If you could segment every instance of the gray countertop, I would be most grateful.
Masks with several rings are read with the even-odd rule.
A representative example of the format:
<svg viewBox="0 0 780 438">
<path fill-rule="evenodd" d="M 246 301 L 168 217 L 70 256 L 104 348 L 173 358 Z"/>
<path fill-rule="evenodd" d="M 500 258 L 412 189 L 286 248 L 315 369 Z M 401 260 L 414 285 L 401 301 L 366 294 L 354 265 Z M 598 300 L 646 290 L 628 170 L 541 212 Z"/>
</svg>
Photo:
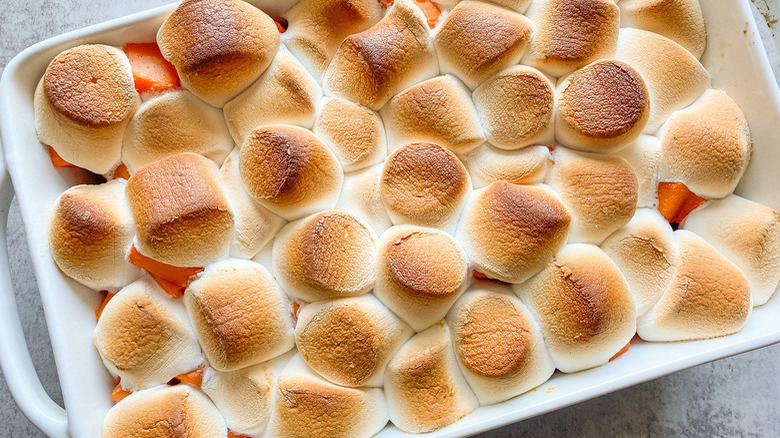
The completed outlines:
<svg viewBox="0 0 780 438">
<path fill-rule="evenodd" d="M 780 436 L 780 344 L 700 366 L 487 433 L 482 437 L 554 436 Z M 0 66 L 4 67 L 15 54 L 34 43 L 61 33 L 167 3 L 163 0 L 134 0 L 126 3 L 113 0 L 2 0 L 0 4 Z M 44 318 L 18 208 L 14 202 L 9 221 L 9 249 L 13 281 L 26 336 L 33 360 L 44 387 L 54 400 L 63 404 Z M 10 394 L 4 379 L 0 378 L 0 437 L 33 437 L 44 436 L 19 411 Z M 753 0 L 754 8 L 765 43 L 771 44 L 772 36 L 763 14 L 777 0 Z M 776 48 L 768 44 L 776 76 L 780 70 Z"/>
</svg>

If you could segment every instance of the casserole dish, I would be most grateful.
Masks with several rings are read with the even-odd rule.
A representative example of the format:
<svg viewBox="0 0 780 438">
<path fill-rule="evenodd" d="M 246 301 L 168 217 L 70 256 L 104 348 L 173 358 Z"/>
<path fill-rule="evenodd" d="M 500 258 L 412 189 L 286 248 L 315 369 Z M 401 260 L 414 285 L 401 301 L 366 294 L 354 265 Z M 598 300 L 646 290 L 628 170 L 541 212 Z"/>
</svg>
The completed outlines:
<svg viewBox="0 0 780 438">
<path fill-rule="evenodd" d="M 37 382 L 18 325 L 7 270 L 7 254 L 0 254 L 4 287 L 3 304 L 6 316 L 0 323 L 0 334 L 5 340 L 0 349 L 0 359 L 13 392 L 24 412 L 46 433 L 52 436 L 98 436 L 103 416 L 112 404 L 109 394 L 113 384 L 92 344 L 93 310 L 98 306 L 98 297 L 62 274 L 50 258 L 47 242 L 49 208 L 64 189 L 76 183 L 69 173 L 51 168 L 45 150 L 39 146 L 33 127 L 32 96 L 37 80 L 51 59 L 63 49 L 82 43 L 93 42 L 120 45 L 128 41 L 151 41 L 166 15 L 174 6 L 160 8 L 57 37 L 32 47 L 21 54 L 9 64 L 0 85 L 0 108 L 5 159 L 18 194 L 36 274 L 38 279 L 66 405 L 67 415 L 47 398 Z M 565 406 L 685 368 L 780 341 L 780 323 L 773 315 L 780 305 L 777 297 L 755 311 L 746 328 L 736 335 L 714 340 L 667 344 L 649 344 L 638 342 L 627 357 L 603 367 L 569 375 L 557 374 L 544 386 L 555 390 L 532 392 L 498 405 L 481 408 L 457 423 L 429 436 L 463 436 L 493 428 Z M 727 91 L 742 107 L 749 121 L 755 144 L 754 159 L 737 193 L 775 208 L 780 208 L 780 195 L 772 190 L 774 169 L 780 158 L 773 147 L 780 117 L 780 98 L 747 4 L 734 0 L 712 0 L 703 3 L 709 38 L 703 62 L 713 76 L 713 86 Z M 0 196 L 4 215 L 14 191 L 4 170 Z M 400 432 L 389 425 L 379 436 L 399 436 Z"/>
</svg>

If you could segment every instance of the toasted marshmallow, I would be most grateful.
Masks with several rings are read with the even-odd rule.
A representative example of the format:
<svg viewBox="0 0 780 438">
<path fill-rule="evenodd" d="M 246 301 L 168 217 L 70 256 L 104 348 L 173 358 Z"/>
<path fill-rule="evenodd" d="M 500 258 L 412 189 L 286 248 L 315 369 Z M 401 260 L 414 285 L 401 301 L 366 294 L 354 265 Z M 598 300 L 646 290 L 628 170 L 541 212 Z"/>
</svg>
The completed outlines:
<svg viewBox="0 0 780 438">
<path fill-rule="evenodd" d="M 614 60 L 599 60 L 574 72 L 559 83 L 556 94 L 555 136 L 558 142 L 571 148 L 593 152 L 613 152 L 622 148 L 634 140 L 642 133 L 650 116 L 650 97 L 644 81 L 637 71 L 625 63 Z"/>
<path fill-rule="evenodd" d="M 458 300 L 448 314 L 447 321 L 452 337 L 453 347 L 462 372 L 482 405 L 494 404 L 524 393 L 548 380 L 556 368 L 547 351 L 540 328 L 521 301 L 506 288 L 484 282 Z"/>
<path fill-rule="evenodd" d="M 299 313 L 295 336 L 297 346 L 302 357 L 314 371 L 334 383 L 347 387 L 382 386 L 385 367 L 396 352 L 415 332 L 370 294 L 364 296 L 317 302 L 303 306 Z"/>
<path fill-rule="evenodd" d="M 469 92 L 461 82 L 452 76 L 447 75 L 434 78 L 408 88 L 393 98 L 380 112 L 386 127 L 390 149 L 393 150 L 402 145 L 413 142 L 430 142 L 439 144 L 456 153 L 464 153 L 473 149 L 485 141 L 476 110 L 469 96 Z"/>
<path fill-rule="evenodd" d="M 35 128 L 39 140 L 46 145 L 53 147 L 59 156 L 70 163 L 98 174 L 109 173 L 118 163 L 120 159 L 124 130 L 141 103 L 135 88 L 130 64 L 124 53 L 116 48 L 103 45 L 82 45 L 67 50 L 56 56 L 48 66 L 35 91 L 34 98 Z"/>
<path fill-rule="evenodd" d="M 228 428 L 235 433 L 255 436 L 260 434 L 267 425 L 271 413 L 276 382 L 280 373 L 284 367 L 296 353 L 293 351 L 261 364 L 229 372 L 222 372 L 206 369 L 203 380 L 202 389 L 215 405 L 222 415 Z"/>
<path fill-rule="evenodd" d="M 659 175 L 660 181 L 683 181 L 689 189 L 698 195 L 708 198 L 724 198 L 733 192 L 746 169 L 752 153 L 752 143 L 747 120 L 738 105 L 722 90 L 708 90 L 700 99 L 688 108 L 673 113 L 659 133 L 662 149 Z"/>
<path fill-rule="evenodd" d="M 337 51 L 323 78 L 323 87 L 328 95 L 340 97 L 359 103 L 373 110 L 378 110 L 393 96 L 402 90 L 414 84 L 437 75 L 439 70 L 429 26 L 426 18 L 418 6 L 411 0 L 397 0 L 380 22 L 365 31 L 347 37 Z"/>
<path fill-rule="evenodd" d="M 659 300 L 651 310 L 639 319 L 637 332 L 642 339 L 653 342 L 704 339 L 723 336 L 735 333 L 741 330 L 747 322 L 752 310 L 751 292 L 748 281 L 742 271 L 703 239 L 690 231 L 680 230 L 673 232 L 679 255 L 676 270 Z"/>
<path fill-rule="evenodd" d="M 285 44 L 295 56 L 299 59 L 317 76 L 321 75 L 345 38 L 355 33 L 363 31 L 377 23 L 383 16 L 383 10 L 378 0 L 300 0 L 285 16 L 289 22 L 288 30 L 282 35 Z"/>
<path fill-rule="evenodd" d="M 313 438 L 350 437 L 369 437 L 379 432 L 388 422 L 386 402 L 381 388 L 346 388 L 332 384 L 316 375 L 299 356 L 295 356 L 280 374 L 275 392 L 275 401 L 271 417 L 264 436 L 284 438 L 307 437 Z"/>
<path fill-rule="evenodd" d="M 657 202 L 657 190 L 658 184 L 657 173 L 661 158 L 661 143 L 657 137 L 646 135 L 641 135 L 638 139 L 626 147 L 620 150 L 617 154 L 628 162 L 634 170 L 638 181 L 638 186 L 637 207 L 655 207 Z"/>
<path fill-rule="evenodd" d="M 571 213 L 556 194 L 546 186 L 523 186 L 497 181 L 473 193 L 458 225 L 458 235 L 476 270 L 491 278 L 511 283 L 521 283 L 537 273 L 550 262 L 558 250 L 565 244 L 572 218 Z"/>
<path fill-rule="evenodd" d="M 758 306 L 766 303 L 775 292 L 780 281 L 780 213 L 770 208 L 732 194 L 723 200 L 710 201 L 701 208 L 693 211 L 684 222 L 684 228 L 702 237 L 716 248 L 745 273 L 750 285 L 753 305 Z"/>
<path fill-rule="evenodd" d="M 618 4 L 621 11 L 621 26 L 640 29 L 657 33 L 666 37 L 676 42 L 691 52 L 696 58 L 700 58 L 706 48 L 706 33 L 705 24 L 699 0 L 676 0 L 672 1 L 658 0 L 623 0 Z"/>
<path fill-rule="evenodd" d="M 414 226 L 402 225 L 390 229 L 382 235 L 379 243 L 376 269 L 377 279 L 374 294 L 391 310 L 405 321 L 417 332 L 422 331 L 443 318 L 451 307 L 468 285 L 470 274 L 468 267 L 466 254 L 458 242 L 448 234 L 439 230 Z"/>
<path fill-rule="evenodd" d="M 529 6 L 532 2 L 532 0 L 494 0 L 491 2 L 517 11 L 521 13 L 525 13 Z"/>
<path fill-rule="evenodd" d="M 534 68 L 517 65 L 509 68 L 488 79 L 473 91 L 473 99 L 489 142 L 500 149 L 513 150 L 540 143 L 552 143 L 554 139 L 554 91 L 552 82 L 543 74 Z"/>
<path fill-rule="evenodd" d="M 268 271 L 261 265 L 251 261 L 228 259 L 209 265 L 200 277 L 187 288 L 184 298 L 184 302 L 204 352 L 211 366 L 220 371 L 231 371 L 260 363 L 289 351 L 295 346 L 294 335 L 295 325 L 293 320 L 291 303 Z"/>
<path fill-rule="evenodd" d="M 167 93 L 144 103 L 135 115 L 126 130 L 122 152 L 122 161 L 131 173 L 147 164 L 177 153 L 190 152 L 197 153 L 213 160 L 220 165 L 235 146 L 229 133 L 221 111 L 205 103 L 185 89 Z"/>
<path fill-rule="evenodd" d="M 122 386 L 126 389 L 147 389 L 165 383 L 178 375 L 196 369 L 203 361 L 198 343 L 193 333 L 181 304 L 168 297 L 150 277 L 144 277 L 119 291 L 108 303 L 103 310 L 93 335 L 93 341 L 105 364 L 112 375 L 120 377 Z"/>
<path fill-rule="evenodd" d="M 636 316 L 641 317 L 657 302 L 673 274 L 678 258 L 672 230 L 667 221 L 654 209 L 639 209 L 630 222 L 607 238 L 601 246 L 624 275 L 636 305 Z"/>
<path fill-rule="evenodd" d="M 313 132 L 325 142 L 337 156 L 345 172 L 353 172 L 381 162 L 387 156 L 387 144 L 384 126 L 378 114 L 363 106 L 338 98 L 328 98 L 323 101 L 314 124 Z"/>
<path fill-rule="evenodd" d="M 126 258 L 135 236 L 133 218 L 125 198 L 125 181 L 120 179 L 99 185 L 80 185 L 69 188 L 57 199 L 50 220 L 49 247 L 56 263 L 65 274 L 79 282 L 95 290 L 117 290 L 140 276 L 141 271 L 127 262 Z"/>
<path fill-rule="evenodd" d="M 149 438 L 183 436 L 220 438 L 227 437 L 228 432 L 225 421 L 211 401 L 199 391 L 187 385 L 178 385 L 173 387 L 166 386 L 150 389 L 132 394 L 110 409 L 103 421 L 103 436 L 115 438 Z"/>
<path fill-rule="evenodd" d="M 229 202 L 234 215 L 234 234 L 230 246 L 230 256 L 243 259 L 250 259 L 256 255 L 267 245 L 286 222 L 284 219 L 272 213 L 253 199 L 246 190 L 240 175 L 239 166 L 240 151 L 236 148 L 225 160 L 219 172 L 219 182 Z"/>
<path fill-rule="evenodd" d="M 344 187 L 336 208 L 350 213 L 364 220 L 379 235 L 392 226 L 391 222 L 383 203 L 380 188 L 380 180 L 383 168 L 382 164 L 377 165 L 345 176 Z"/>
<path fill-rule="evenodd" d="M 218 166 L 212 161 L 194 153 L 181 153 L 149 164 L 137 170 L 128 181 L 126 191 L 129 204 L 134 217 L 137 235 L 136 246 L 141 253 L 160 262 L 179 267 L 200 267 L 227 255 L 233 231 L 233 214 L 218 181 Z"/>
<path fill-rule="evenodd" d="M 670 39 L 655 33 L 637 29 L 623 28 L 620 32 L 615 58 L 628 64 L 638 71 L 645 82 L 650 96 L 650 116 L 643 132 L 650 134 L 655 133 L 672 112 L 689 105 L 699 97 L 710 85 L 710 77 L 708 72 L 690 52 Z"/>
<path fill-rule="evenodd" d="M 489 144 L 485 143 L 467 155 L 466 163 L 475 189 L 479 189 L 496 181 L 504 181 L 515 184 L 531 184 L 544 182 L 551 160 L 550 150 L 544 146 L 533 146 L 514 151 L 507 151 L 495 148 Z"/>
<path fill-rule="evenodd" d="M 530 4 L 531 4 L 532 0 L 493 0 L 490 2 L 516 11 L 520 13 L 524 13 Z M 435 3 L 439 5 L 443 9 L 447 10 L 451 10 L 462 0 L 437 0 Z"/>
<path fill-rule="evenodd" d="M 273 273 L 285 292 L 293 298 L 310 302 L 320 300 L 362 295 L 374 287 L 377 234 L 364 222 L 346 211 L 330 210 L 319 213 L 289 224 L 280 231 L 273 244 Z"/>
<path fill-rule="evenodd" d="M 441 146 L 430 143 L 413 143 L 404 146 L 392 153 L 385 162 L 380 182 L 380 192 L 389 216 L 394 224 L 410 224 L 448 229 L 454 228 L 471 187 L 471 183 L 466 168 L 454 154 Z"/>
<path fill-rule="evenodd" d="M 390 420 L 401 430 L 408 433 L 421 433 L 434 431 L 453 423 L 477 408 L 480 404 L 459 369 L 452 345 L 448 328 L 442 321 L 425 331 L 416 335 L 405 344 L 390 362 L 385 373 L 385 388 L 388 404 Z"/>
<path fill-rule="evenodd" d="M 528 49 L 523 58 L 522 63 L 539 69 L 552 76 L 559 77 L 584 66 L 598 59 L 611 57 L 614 53 L 618 38 L 620 13 L 619 9 L 613 0 L 534 0 L 526 14 L 535 24 L 534 36 Z"/>
<path fill-rule="evenodd" d="M 275 23 L 267 14 L 241 0 L 184 0 L 168 17 L 158 31 L 157 42 L 164 57 L 175 66 L 183 85 L 199 97 L 214 106 L 221 107 L 253 83 L 269 66 L 279 48 L 280 43 L 279 32 Z"/>
<path fill-rule="evenodd" d="M 567 374 L 605 364 L 629 342 L 636 332 L 635 305 L 627 284 L 620 271 L 605 253 L 595 246 L 583 244 L 572 244 L 563 248 L 546 268 L 526 283 L 515 286 L 515 292 L 529 308 L 540 324 L 550 354 L 557 368 Z"/>
<path fill-rule="evenodd" d="M 343 172 L 335 156 L 324 143 L 309 131 L 301 128 L 285 125 L 270 125 L 255 129 L 244 143 L 240 151 L 239 170 L 246 189 L 251 196 L 262 205 L 274 213 L 288 220 L 294 220 L 306 215 L 333 207 L 337 202 L 343 182 Z"/>
<path fill-rule="evenodd" d="M 224 106 L 225 119 L 233 137 L 239 145 L 246 141 L 254 130 L 262 125 L 281 124 L 298 125 L 308 129 L 312 127 L 315 119 L 317 104 L 323 94 L 315 80 L 289 52 L 281 50 L 265 73 L 246 90 Z"/>
<path fill-rule="evenodd" d="M 612 233 L 629 222 L 635 213 L 638 196 L 638 180 L 631 165 L 625 160 L 617 156 L 573 152 L 563 148 L 557 148 L 553 154 L 553 164 L 548 175 L 547 182 L 559 195 L 565 204 L 571 209 L 572 220 L 568 242 L 599 244 Z"/>
<path fill-rule="evenodd" d="M 533 23 L 524 16 L 489 3 L 467 0 L 459 3 L 449 12 L 439 26 L 435 37 L 435 41 L 441 72 L 454 74 L 472 89 L 488 78 L 503 69 L 519 62 L 531 38 Z"/>
</svg>

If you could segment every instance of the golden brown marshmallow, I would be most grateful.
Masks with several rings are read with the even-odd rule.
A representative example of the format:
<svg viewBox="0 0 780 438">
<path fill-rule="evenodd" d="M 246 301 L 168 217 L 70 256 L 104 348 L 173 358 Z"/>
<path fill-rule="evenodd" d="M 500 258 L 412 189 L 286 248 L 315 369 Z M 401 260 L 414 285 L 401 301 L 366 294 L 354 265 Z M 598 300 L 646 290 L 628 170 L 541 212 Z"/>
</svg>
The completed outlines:
<svg viewBox="0 0 780 438">
<path fill-rule="evenodd" d="M 565 246 L 547 267 L 529 281 L 515 286 L 515 292 L 528 307 L 539 322 L 547 344 L 548 350 L 557 368 L 567 374 L 605 364 L 630 341 L 636 330 L 635 305 L 623 275 L 606 254 L 596 246 L 583 244 L 573 244 Z"/>
<path fill-rule="evenodd" d="M 655 33 L 637 29 L 623 28 L 620 32 L 615 58 L 626 63 L 638 71 L 645 82 L 650 96 L 650 116 L 643 133 L 654 134 L 674 110 L 688 106 L 700 96 L 710 85 L 710 77 L 708 72 L 690 52 L 670 39 Z"/>
<path fill-rule="evenodd" d="M 611 235 L 601 246 L 624 275 L 635 302 L 637 316 L 641 317 L 657 302 L 671 278 L 677 265 L 678 257 L 672 230 L 668 223 L 655 208 L 638 210 L 630 222 Z"/>
<path fill-rule="evenodd" d="M 194 153 L 184 153 L 171 156 L 149 164 L 137 170 L 128 181 L 126 191 L 129 204 L 134 217 L 137 235 L 136 240 L 138 250 L 146 256 L 170 265 L 182 267 L 201 267 L 228 254 L 234 223 L 233 214 L 217 179 L 218 167 L 213 161 Z"/>
<path fill-rule="evenodd" d="M 673 275 L 659 300 L 651 310 L 638 320 L 637 332 L 642 339 L 652 342 L 676 341 L 713 338 L 736 333 L 744 327 L 752 311 L 752 300 L 748 281 L 744 274 L 730 261 L 702 238 L 689 231 L 677 230 L 674 234 L 679 256 L 679 262 Z"/>
<path fill-rule="evenodd" d="M 497 181 L 473 193 L 463 214 L 458 229 L 458 236 L 471 260 L 475 269 L 489 277 L 510 283 L 522 283 L 543 268 L 566 242 L 572 217 L 571 213 L 556 194 L 546 186 L 521 186 L 502 181 Z"/>
<path fill-rule="evenodd" d="M 554 110 L 555 92 L 552 82 L 543 74 L 534 68 L 518 65 L 509 68 L 488 79 L 473 91 L 473 99 L 489 142 L 500 149 L 515 150 L 534 144 L 552 143 L 554 139 Z"/>
<path fill-rule="evenodd" d="M 116 290 L 131 282 L 140 276 L 141 272 L 126 260 L 135 235 L 135 230 L 132 214 L 126 202 L 125 193 L 126 183 L 122 180 L 115 180 L 99 185 L 80 185 L 69 188 L 57 199 L 50 220 L 49 246 L 52 256 L 59 267 L 66 275 L 95 290 Z"/>
<path fill-rule="evenodd" d="M 369 291 L 375 284 L 376 234 L 365 222 L 346 212 L 337 210 L 328 210 L 288 224 L 278 234 L 273 245 L 273 273 L 285 292 L 295 299 L 312 302 L 320 300 L 361 295 Z"/>
<path fill-rule="evenodd" d="M 245 186 L 249 194 L 262 205 L 274 213 L 288 220 L 294 220 L 306 215 L 335 206 L 343 183 L 343 172 L 335 156 L 320 139 L 307 130 L 289 125 L 271 125 L 254 129 L 240 149 L 239 170 Z"/>
<path fill-rule="evenodd" d="M 295 57 L 285 50 L 280 50 L 264 74 L 243 92 L 224 105 L 224 113 L 227 124 L 236 143 L 240 145 L 245 142 L 255 129 L 265 125 L 287 124 L 299 126 L 310 129 L 314 123 L 318 102 L 322 95 L 321 89 L 313 77 L 309 74 Z"/>
<path fill-rule="evenodd" d="M 172 300 L 150 277 L 146 276 L 119 291 L 104 308 L 93 335 L 93 342 L 105 365 L 113 375 L 120 377 L 123 388 L 132 390 L 149 388 L 163 384 L 180 374 L 188 372 L 198 367 L 204 359 L 181 304 Z"/>
<path fill-rule="evenodd" d="M 251 261 L 227 259 L 208 266 L 201 276 L 186 289 L 184 302 L 204 352 L 211 366 L 220 371 L 231 371 L 264 362 L 294 348 L 294 324 L 291 304 L 271 275 L 262 265 Z"/>
<path fill-rule="evenodd" d="M 431 142 L 441 145 L 458 154 L 470 151 L 485 141 L 485 137 L 480 126 L 477 113 L 471 100 L 468 91 L 460 81 L 452 76 L 446 75 L 427 80 L 411 87 L 396 95 L 380 112 L 386 128 L 390 150 L 411 142 Z"/>
<path fill-rule="evenodd" d="M 505 68 L 518 63 L 531 38 L 533 23 L 522 15 L 491 4 L 469 0 L 460 2 L 447 14 L 439 26 L 435 38 L 436 49 L 439 56 L 441 72 L 454 74 L 472 89 L 494 74 Z"/>
<path fill-rule="evenodd" d="M 650 115 L 650 98 L 644 81 L 637 71 L 623 62 L 614 60 L 599 60 L 576 71 L 566 78 L 558 85 L 556 99 L 555 132 L 556 140 L 562 144 L 574 149 L 592 152 L 613 152 L 622 148 L 637 138 L 642 132 L 646 125 Z"/>
<path fill-rule="evenodd" d="M 443 322 L 438 322 L 427 330 L 414 336 L 400 350 L 390 362 L 385 373 L 385 389 L 387 396 L 390 420 L 401 430 L 408 433 L 418 433 L 431 432 L 452 424 L 478 407 L 479 403 L 460 371 L 453 349 L 448 328 Z"/>
<path fill-rule="evenodd" d="M 222 438 L 227 437 L 228 431 L 223 418 L 210 400 L 199 391 L 187 385 L 179 385 L 172 387 L 162 386 L 132 394 L 110 409 L 103 421 L 103 436 L 115 438 L 148 438 L 190 436 Z"/>
<path fill-rule="evenodd" d="M 373 110 L 378 110 L 393 96 L 407 87 L 438 74 L 439 69 L 427 20 L 418 6 L 411 0 L 397 0 L 380 22 L 365 31 L 347 37 L 336 52 L 323 77 L 323 88 L 328 95 L 339 97 L 361 104 Z"/>
<path fill-rule="evenodd" d="M 318 77 L 326 68 L 344 39 L 350 35 L 364 31 L 378 22 L 383 16 L 383 11 L 379 2 L 375 0 L 300 0 L 284 17 L 290 22 L 287 30 L 282 36 L 285 44 L 295 56 L 303 62 Z"/>
<path fill-rule="evenodd" d="M 534 36 L 528 49 L 523 58 L 522 63 L 539 69 L 555 77 L 559 77 L 584 66 L 598 59 L 611 57 L 614 53 L 617 42 L 620 22 L 620 10 L 613 0 L 534 0 L 526 14 L 535 24 Z"/>
<path fill-rule="evenodd" d="M 467 155 L 466 163 L 475 189 L 479 189 L 496 181 L 504 181 L 515 184 L 531 184 L 544 182 L 551 160 L 550 150 L 544 146 L 533 146 L 514 151 L 507 151 L 495 148 L 489 144 L 485 143 Z"/>
<path fill-rule="evenodd" d="M 453 345 L 461 370 L 482 405 L 495 404 L 523 393 L 541 384 L 552 376 L 555 367 L 547 351 L 540 328 L 521 301 L 506 288 L 484 281 L 458 299 L 446 319 L 452 335 Z"/>
<path fill-rule="evenodd" d="M 125 133 L 122 152 L 122 161 L 127 167 L 130 173 L 147 164 L 177 153 L 192 152 L 213 160 L 220 166 L 235 145 L 229 133 L 221 111 L 203 102 L 186 89 L 169 92 L 148 101 L 143 104 L 130 122 Z"/>
<path fill-rule="evenodd" d="M 632 166 L 625 160 L 616 156 L 573 152 L 563 148 L 557 148 L 553 154 L 553 163 L 546 181 L 559 195 L 563 201 L 571 210 L 572 220 L 568 242 L 599 244 L 608 236 L 631 220 L 636 209 L 638 194 L 638 181 Z"/>
<path fill-rule="evenodd" d="M 322 376 L 336 384 L 349 387 L 381 386 L 385 367 L 392 357 L 405 341 L 415 332 L 370 294 L 358 297 L 339 299 L 331 301 L 323 301 L 306 305 L 300 310 L 295 334 L 297 347 L 302 357 L 312 369 Z"/>
<path fill-rule="evenodd" d="M 39 140 L 46 145 L 50 146 L 67 162 L 98 174 L 108 173 L 117 165 L 120 159 L 124 131 L 140 104 L 140 99 L 135 89 L 130 64 L 124 53 L 116 48 L 104 45 L 82 45 L 67 50 L 56 56 L 48 66 L 35 91 L 34 97 L 35 129 Z"/>
<path fill-rule="evenodd" d="M 389 216 L 394 224 L 410 224 L 449 229 L 454 225 L 466 200 L 471 184 L 466 168 L 452 152 L 438 145 L 430 143 L 413 143 L 401 147 L 389 156 L 385 162 L 380 182 L 380 192 Z"/>
<path fill-rule="evenodd" d="M 695 210 L 685 219 L 683 227 L 702 237 L 727 257 L 745 273 L 750 284 L 753 306 L 759 306 L 765 304 L 775 292 L 780 281 L 780 213 L 768 207 L 732 194 L 725 199 L 709 201 L 701 208 Z"/>
<path fill-rule="evenodd" d="M 275 402 L 265 436 L 284 438 L 310 437 L 315 438 L 336 438 L 367 437 L 372 436 L 380 431 L 388 421 L 386 404 L 383 391 L 379 388 L 346 388 L 332 384 L 316 375 L 297 354 L 290 362 L 279 377 L 275 392 Z"/>
<path fill-rule="evenodd" d="M 381 236 L 378 247 L 377 266 L 377 281 L 373 292 L 388 308 L 398 315 L 416 331 L 420 332 L 443 318 L 449 309 L 469 284 L 469 275 L 467 255 L 457 240 L 443 231 L 415 226 L 404 225 L 391 228 Z"/>
<path fill-rule="evenodd" d="M 352 172 L 381 162 L 387 156 L 387 144 L 384 126 L 382 121 L 378 114 L 363 106 L 338 98 L 326 98 L 321 105 L 313 129 L 313 133 L 322 139 L 336 154 L 345 172 Z"/>
<path fill-rule="evenodd" d="M 752 153 L 752 141 L 747 120 L 736 102 L 722 90 L 708 90 L 699 100 L 689 107 L 672 114 L 659 133 L 662 148 L 659 175 L 660 181 L 682 181 L 692 191 L 698 195 L 707 198 L 724 198 L 733 192 L 746 169 Z"/>
<path fill-rule="evenodd" d="M 706 32 L 704 19 L 699 0 L 623 0 L 618 4 L 621 11 L 621 27 L 642 29 L 662 35 L 676 42 L 691 52 L 696 58 L 700 58 L 706 47 Z"/>
<path fill-rule="evenodd" d="M 157 42 L 164 57 L 175 66 L 183 86 L 211 105 L 221 107 L 255 81 L 268 67 L 276 54 L 280 44 L 279 32 L 273 20 L 263 12 L 241 0 L 184 0 L 167 18 L 158 31 Z"/>
</svg>

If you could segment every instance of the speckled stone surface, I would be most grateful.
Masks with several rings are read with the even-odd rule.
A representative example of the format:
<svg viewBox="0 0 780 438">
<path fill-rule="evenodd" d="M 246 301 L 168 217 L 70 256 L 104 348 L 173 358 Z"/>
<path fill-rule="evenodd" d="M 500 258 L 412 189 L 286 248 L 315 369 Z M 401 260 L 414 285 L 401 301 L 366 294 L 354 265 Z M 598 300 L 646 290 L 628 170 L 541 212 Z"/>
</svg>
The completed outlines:
<svg viewBox="0 0 780 438">
<path fill-rule="evenodd" d="M 486 433 L 481 437 L 562 436 L 607 437 L 674 436 L 695 437 L 780 436 L 780 344 L 687 370 L 545 415 Z M 67 31 L 164 4 L 162 0 L 135 0 L 127 2 L 112 0 L 1 0 L 0 5 L 0 66 L 4 67 L 15 54 L 34 43 Z M 63 404 L 45 322 L 19 215 L 18 207 L 13 205 L 9 221 L 9 247 L 12 275 L 22 320 L 33 360 L 44 387 L 56 402 Z M 4 380 L 0 377 L 0 437 L 40 437 L 44 436 L 19 411 L 10 394 Z M 772 42 L 772 32 L 754 5 L 758 23 L 766 43 Z M 767 46 L 779 79 L 780 65 L 775 46 Z M 776 0 L 753 0 L 762 8 L 767 5 L 775 8 L 774 16 L 780 15 Z"/>
</svg>

